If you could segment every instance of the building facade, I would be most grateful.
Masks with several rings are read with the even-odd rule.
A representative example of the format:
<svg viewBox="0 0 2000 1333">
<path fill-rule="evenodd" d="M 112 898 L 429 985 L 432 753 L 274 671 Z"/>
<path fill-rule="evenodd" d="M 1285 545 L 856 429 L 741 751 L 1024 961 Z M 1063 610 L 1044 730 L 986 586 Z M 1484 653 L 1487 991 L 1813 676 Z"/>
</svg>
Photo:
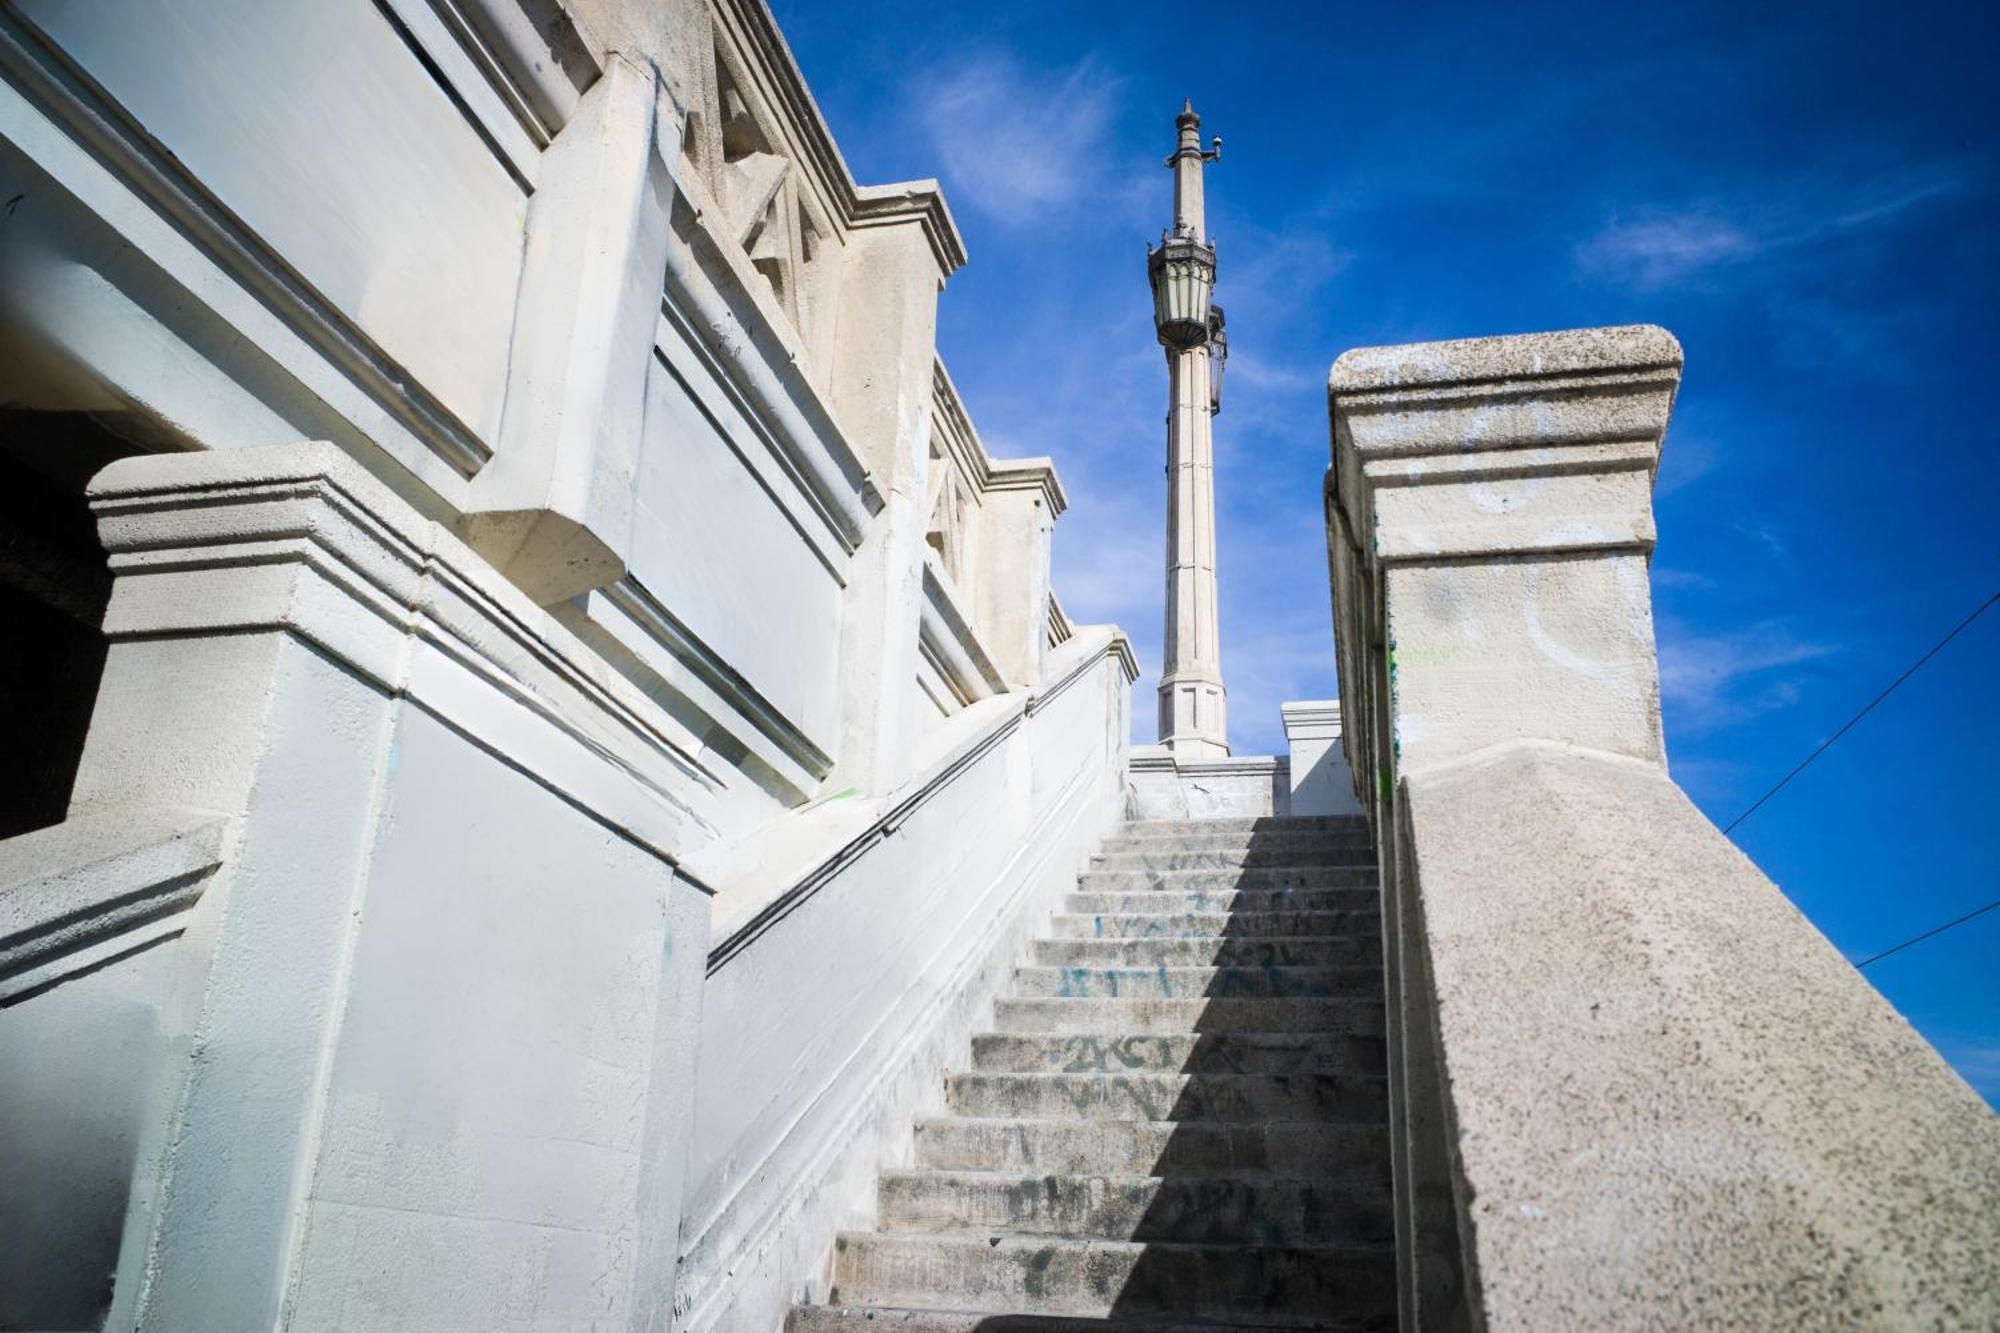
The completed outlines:
<svg viewBox="0 0 2000 1333">
<path fill-rule="evenodd" d="M 1367 812 L 1338 831 L 1382 860 L 1379 923 L 1377 1001 L 1353 1054 L 1393 1149 L 1395 1308 L 1406 1329 L 1696 1326 L 1704 1309 L 1756 1327 L 1985 1326 L 2000 1314 L 1995 1117 L 1678 793 L 1665 773 L 1647 584 L 1653 471 L 1679 380 L 1680 348 L 1659 329 L 1602 330 L 1351 353 L 1334 367 L 1328 528 L 1342 701 L 1288 710 L 1289 757 L 1129 750 L 1132 651 L 1116 627 L 1072 624 L 1051 587 L 1049 548 L 1068 501 L 1051 459 L 990 457 L 935 348 L 936 308 L 965 251 L 937 184 L 855 182 L 761 0 L 4 0 L 0 28 L 0 608 L 7 618 L 0 896 L 0 1327 L 41 1330 L 769 1330 L 828 1297 L 836 1234 L 875 1223 L 877 1169 L 899 1161 L 1031 946 L 1098 856 L 1097 876 L 1223 875 L 1273 814 Z M 1107 866 L 1098 852 L 1121 819 L 1237 819 L 1167 851 L 1142 827 Z M 1057 1316 L 1085 1307 L 1035 1279 L 1030 1245 L 1021 1298 Z M 968 1283 L 941 1324 L 977 1328 L 991 1296 Z"/>
<path fill-rule="evenodd" d="M 0 851 L 0 1135 L 12 1146 L 0 1171 L 0 1327 L 51 1328 L 773 1327 L 897 1132 L 932 1049 L 954 1046 L 1010 934 L 1119 814 L 1132 656 L 1115 629 L 1070 625 L 1050 587 L 1049 542 L 1067 501 L 1052 462 L 989 457 L 934 347 L 937 301 L 964 248 L 935 182 L 856 183 L 762 4 L 601 0 L 231 0 L 194 7 L 25 2 L 0 8 L 0 460 L 7 517 L 9 799 Z"/>
</svg>

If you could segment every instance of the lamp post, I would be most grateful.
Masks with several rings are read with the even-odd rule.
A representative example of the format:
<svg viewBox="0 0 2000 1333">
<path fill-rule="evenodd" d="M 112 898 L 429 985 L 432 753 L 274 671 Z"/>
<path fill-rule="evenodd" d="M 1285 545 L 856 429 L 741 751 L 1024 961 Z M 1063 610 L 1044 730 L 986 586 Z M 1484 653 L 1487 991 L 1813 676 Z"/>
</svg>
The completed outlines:
<svg viewBox="0 0 2000 1333">
<path fill-rule="evenodd" d="M 1200 120 L 1189 102 L 1176 119 L 1178 148 L 1165 160 L 1175 179 L 1175 221 L 1157 248 L 1148 246 L 1148 277 L 1153 297 L 1156 332 L 1169 368 L 1168 459 L 1169 487 L 1164 665 L 1159 690 L 1159 740 L 1179 761 L 1227 757 L 1226 693 L 1221 679 L 1215 567 L 1212 419 L 1219 406 L 1220 370 L 1227 350 L 1221 309 L 1213 304 L 1216 256 L 1206 236 L 1202 168 L 1220 157 L 1220 138 L 1205 152 L 1200 142 Z"/>
</svg>

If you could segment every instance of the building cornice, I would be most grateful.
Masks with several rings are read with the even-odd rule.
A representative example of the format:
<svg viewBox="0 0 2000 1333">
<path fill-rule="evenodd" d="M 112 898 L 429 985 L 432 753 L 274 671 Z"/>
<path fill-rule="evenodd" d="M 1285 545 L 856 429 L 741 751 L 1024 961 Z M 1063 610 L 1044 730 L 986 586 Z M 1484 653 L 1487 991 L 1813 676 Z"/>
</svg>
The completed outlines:
<svg viewBox="0 0 2000 1333">
<path fill-rule="evenodd" d="M 733 49 L 782 120 L 799 163 L 845 229 L 913 223 L 923 226 L 943 280 L 966 263 L 966 248 L 937 181 L 929 179 L 870 186 L 858 186 L 765 0 L 713 0 L 718 23 L 731 36 Z"/>
<path fill-rule="evenodd" d="M 988 453 L 941 358 L 933 367 L 933 412 L 939 435 L 977 495 L 998 491 L 1039 490 L 1052 518 L 1067 510 L 1068 500 L 1053 459 L 1047 456 L 994 460 Z"/>
</svg>

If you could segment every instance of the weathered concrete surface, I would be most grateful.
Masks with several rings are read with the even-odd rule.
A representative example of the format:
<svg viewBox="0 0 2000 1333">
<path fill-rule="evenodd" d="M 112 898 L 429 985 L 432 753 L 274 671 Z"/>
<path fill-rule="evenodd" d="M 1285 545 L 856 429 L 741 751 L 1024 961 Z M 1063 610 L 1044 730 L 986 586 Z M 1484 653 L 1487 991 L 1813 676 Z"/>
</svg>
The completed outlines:
<svg viewBox="0 0 2000 1333">
<path fill-rule="evenodd" d="M 1543 742 L 1498 747 L 1406 779 L 1405 839 L 1428 951 L 1445 1091 L 1454 1114 L 1468 1257 L 1487 1329 L 1657 1327 L 1769 1329 L 1990 1328 L 2000 1323 L 2000 1120 L 1656 766 Z"/>
<path fill-rule="evenodd" d="M 1340 742 L 1342 727 L 1339 700 L 1285 702 L 1280 708 L 1289 754 L 1289 810 L 1294 817 L 1361 814 L 1362 808 L 1355 791 L 1354 775 Z"/>
<path fill-rule="evenodd" d="M 1116 915 L 1058 916 L 1056 937 L 1038 939 L 995 1015 L 995 1031 L 975 1036 L 971 1069 L 944 1080 L 946 1114 L 917 1122 L 912 1166 L 882 1172 L 876 1232 L 843 1234 L 834 1259 L 834 1307 L 794 1311 L 794 1332 L 878 1321 L 891 1327 L 964 1328 L 943 1311 L 979 1312 L 978 1328 L 1037 1328 L 1036 1315 L 1079 1314 L 1137 1330 L 1196 1316 L 1243 1326 L 1380 1327 L 1393 1304 L 1379 940 L 1375 890 L 1333 889 L 1352 909 L 1328 914 L 1270 911 L 1290 890 L 1215 893 L 1197 914 L 1165 870 L 1147 888 L 1068 898 L 1072 910 L 1115 899 Z M 1309 875 L 1331 854 L 1354 861 L 1355 820 L 1130 826 L 1110 843 L 1165 858 L 1206 857 L 1224 875 L 1254 858 Z"/>
<path fill-rule="evenodd" d="M 1501 741 L 1532 735 L 1653 759 L 1664 757 L 1646 561 L 1655 541 L 1649 490 L 1680 377 L 1681 349 L 1669 333 L 1651 325 L 1352 350 L 1335 363 L 1329 378 L 1334 448 L 1331 546 L 1340 638 L 1343 720 L 1349 758 L 1361 772 L 1408 771 Z M 1393 708 L 1392 735 L 1380 735 L 1384 707 Z"/>
<path fill-rule="evenodd" d="M 1286 758 L 1269 756 L 1238 756 L 1208 759 L 1178 758 L 1163 746 L 1134 747 L 1130 764 L 1127 815 L 1134 821 L 1163 820 L 1228 820 L 1279 817 L 1289 815 L 1289 772 Z"/>
</svg>

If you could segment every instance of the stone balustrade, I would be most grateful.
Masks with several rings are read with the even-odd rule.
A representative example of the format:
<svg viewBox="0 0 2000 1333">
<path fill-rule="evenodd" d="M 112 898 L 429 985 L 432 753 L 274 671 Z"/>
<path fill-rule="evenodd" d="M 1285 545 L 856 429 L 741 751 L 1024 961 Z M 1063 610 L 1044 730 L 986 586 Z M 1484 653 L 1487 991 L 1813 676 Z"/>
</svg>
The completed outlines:
<svg viewBox="0 0 2000 1333">
<path fill-rule="evenodd" d="M 1978 1327 L 2000 1309 L 2000 1120 L 1674 785 L 1666 770 L 1647 565 L 1655 534 L 1649 493 L 1680 377 L 1681 348 L 1663 329 L 1643 326 L 1364 349 L 1336 361 L 1329 382 L 1334 452 L 1326 494 L 1346 747 L 1383 847 L 1402 1320 L 1405 1329 Z"/>
</svg>

